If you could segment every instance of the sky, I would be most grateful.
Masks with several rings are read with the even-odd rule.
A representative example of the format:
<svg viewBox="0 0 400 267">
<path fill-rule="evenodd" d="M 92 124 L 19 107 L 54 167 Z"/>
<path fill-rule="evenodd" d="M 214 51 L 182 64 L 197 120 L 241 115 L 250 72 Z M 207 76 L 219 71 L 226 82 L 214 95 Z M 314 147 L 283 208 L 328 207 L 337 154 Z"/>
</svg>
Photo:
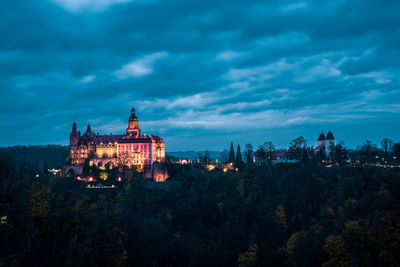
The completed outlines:
<svg viewBox="0 0 400 267">
<path fill-rule="evenodd" d="M 231 141 L 242 146 L 250 142 L 255 148 L 269 140 L 279 147 L 287 147 L 290 141 L 299 136 L 304 136 L 310 145 L 315 145 L 319 134 L 331 130 L 338 141 L 343 141 L 347 147 L 355 147 L 368 139 L 377 144 L 386 136 L 398 142 L 400 129 L 400 1 L 372 0 L 302 1 L 170 0 L 14 0 L 0 2 L 0 146 L 16 145 L 57 144 L 68 145 L 73 120 L 83 133 L 89 121 L 94 132 L 120 134 L 125 131 L 131 108 L 135 107 L 142 133 L 159 135 L 165 140 L 167 151 L 190 150 L 221 150 L 228 147 Z"/>
</svg>

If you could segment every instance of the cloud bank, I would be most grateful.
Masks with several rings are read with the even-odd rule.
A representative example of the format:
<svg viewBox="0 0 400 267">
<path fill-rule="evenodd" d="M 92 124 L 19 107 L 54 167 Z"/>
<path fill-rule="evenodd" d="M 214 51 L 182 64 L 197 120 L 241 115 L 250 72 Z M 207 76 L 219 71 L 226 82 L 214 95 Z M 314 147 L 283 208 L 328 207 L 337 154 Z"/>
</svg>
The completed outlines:
<svg viewBox="0 0 400 267">
<path fill-rule="evenodd" d="M 386 136 L 398 141 L 400 110 L 399 66 L 400 58 L 399 2 L 371 0 L 363 1 L 267 1 L 188 1 L 66 0 L 40 0 L 36 1 L 4 1 L 0 3 L 0 129 L 0 145 L 61 143 L 66 145 L 72 122 L 76 120 L 81 131 L 89 121 L 94 130 L 103 133 L 122 133 L 125 129 L 131 106 L 135 106 L 143 131 L 165 137 L 168 151 L 194 149 L 224 149 L 231 140 L 239 144 L 252 143 L 255 147 L 269 140 L 282 148 L 298 135 L 303 135 L 313 144 L 321 131 L 332 130 L 337 138 L 351 147 L 371 138 L 375 143 Z"/>
</svg>

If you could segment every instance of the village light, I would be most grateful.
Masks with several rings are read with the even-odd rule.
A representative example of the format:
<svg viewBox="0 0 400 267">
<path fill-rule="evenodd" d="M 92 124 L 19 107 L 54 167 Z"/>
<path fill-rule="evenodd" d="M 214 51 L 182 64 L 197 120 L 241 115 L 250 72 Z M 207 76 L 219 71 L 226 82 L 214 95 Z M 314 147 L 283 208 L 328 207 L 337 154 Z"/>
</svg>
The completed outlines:
<svg viewBox="0 0 400 267">
<path fill-rule="evenodd" d="M 118 177 L 118 182 L 121 182 L 122 180 L 122 178 L 120 177 Z"/>
<path fill-rule="evenodd" d="M 35 177 L 38 178 L 39 178 L 39 174 L 36 174 Z"/>
<path fill-rule="evenodd" d="M 90 176 L 89 181 L 93 181 L 93 177 L 91 177 Z"/>
</svg>

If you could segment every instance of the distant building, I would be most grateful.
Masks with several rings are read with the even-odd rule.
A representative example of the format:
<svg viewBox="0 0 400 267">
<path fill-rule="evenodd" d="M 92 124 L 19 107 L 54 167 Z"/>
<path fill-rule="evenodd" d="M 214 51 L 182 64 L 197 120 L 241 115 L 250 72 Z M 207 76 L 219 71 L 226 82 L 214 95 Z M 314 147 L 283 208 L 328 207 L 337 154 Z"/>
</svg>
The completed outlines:
<svg viewBox="0 0 400 267">
<path fill-rule="evenodd" d="M 72 164 L 83 165 L 86 159 L 90 158 L 91 163 L 99 167 L 104 167 L 107 163 L 110 167 L 120 165 L 135 166 L 140 170 L 150 167 L 156 162 L 160 163 L 165 160 L 165 144 L 162 138 L 154 135 L 140 135 L 139 122 L 133 107 L 128 122 L 128 127 L 125 134 L 121 135 L 101 135 L 93 133 L 89 124 L 85 132 L 82 136 L 78 130 L 74 121 L 70 137 L 70 158 Z"/>
<path fill-rule="evenodd" d="M 291 158 L 293 157 L 291 149 L 283 150 L 279 150 L 268 152 L 266 152 L 263 148 L 259 148 L 254 154 L 253 158 L 253 162 L 258 166 L 270 165 L 270 164 L 291 163 L 295 163 L 299 161 Z"/>
<path fill-rule="evenodd" d="M 262 148 L 260 148 L 254 153 L 253 158 L 253 163 L 254 161 L 255 165 L 260 166 L 267 165 L 269 162 L 268 155 L 266 151 Z"/>
<path fill-rule="evenodd" d="M 331 147 L 336 145 L 336 141 L 331 131 L 329 131 L 325 137 L 325 133 L 321 133 L 317 141 L 317 146 L 315 147 L 315 151 L 316 153 L 320 151 L 326 152 L 324 153 L 327 155 L 328 155 L 331 149 Z"/>
</svg>

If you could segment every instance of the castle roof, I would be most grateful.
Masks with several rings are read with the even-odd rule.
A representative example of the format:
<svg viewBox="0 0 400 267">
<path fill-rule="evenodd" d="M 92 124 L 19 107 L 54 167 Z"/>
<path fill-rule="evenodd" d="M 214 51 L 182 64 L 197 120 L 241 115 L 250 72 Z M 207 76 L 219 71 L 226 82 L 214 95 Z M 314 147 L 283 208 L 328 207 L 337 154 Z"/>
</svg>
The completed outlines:
<svg viewBox="0 0 400 267">
<path fill-rule="evenodd" d="M 163 139 L 161 137 L 153 135 L 141 135 L 137 136 L 133 135 L 96 135 L 95 133 L 91 132 L 85 132 L 80 138 L 80 143 L 82 144 L 89 143 L 93 143 L 97 144 L 102 143 L 116 143 L 114 142 L 121 143 L 164 143 Z M 78 133 L 77 136 L 79 137 Z"/>
<path fill-rule="evenodd" d="M 132 107 L 130 119 L 129 117 L 130 122 L 132 120 L 138 120 L 137 116 L 136 116 L 134 107 Z"/>
<path fill-rule="evenodd" d="M 73 125 L 72 130 L 70 134 L 70 138 L 79 137 L 79 135 L 77 131 L 76 123 L 74 121 Z"/>
<path fill-rule="evenodd" d="M 335 139 L 331 131 L 330 131 L 327 133 L 326 140 L 335 140 Z"/>
<path fill-rule="evenodd" d="M 81 137 L 80 140 L 82 142 L 96 142 L 96 134 L 95 134 L 91 132 L 86 131 Z"/>
<path fill-rule="evenodd" d="M 99 143 L 113 143 L 118 142 L 121 137 L 123 137 L 123 135 L 97 135 L 96 138 L 96 142 Z"/>
<path fill-rule="evenodd" d="M 319 136 L 318 141 L 325 141 L 326 139 L 324 133 L 321 133 Z"/>
<path fill-rule="evenodd" d="M 154 143 L 152 142 L 160 143 L 164 143 L 163 139 L 157 136 L 153 135 L 141 135 L 137 136 L 133 135 L 123 135 L 119 140 L 120 143 Z"/>
</svg>

